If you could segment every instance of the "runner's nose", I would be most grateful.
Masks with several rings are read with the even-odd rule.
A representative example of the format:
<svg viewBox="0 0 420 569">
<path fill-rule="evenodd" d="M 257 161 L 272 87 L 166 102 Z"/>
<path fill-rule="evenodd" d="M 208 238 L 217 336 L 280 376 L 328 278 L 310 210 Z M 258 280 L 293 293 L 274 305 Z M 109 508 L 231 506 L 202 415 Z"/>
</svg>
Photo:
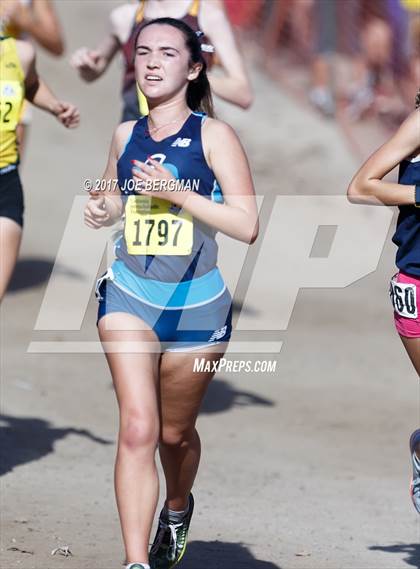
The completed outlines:
<svg viewBox="0 0 420 569">
<path fill-rule="evenodd" d="M 150 69 L 155 69 L 160 68 L 160 62 L 158 57 L 157 54 L 151 53 L 150 53 L 147 60 L 147 68 Z"/>
</svg>

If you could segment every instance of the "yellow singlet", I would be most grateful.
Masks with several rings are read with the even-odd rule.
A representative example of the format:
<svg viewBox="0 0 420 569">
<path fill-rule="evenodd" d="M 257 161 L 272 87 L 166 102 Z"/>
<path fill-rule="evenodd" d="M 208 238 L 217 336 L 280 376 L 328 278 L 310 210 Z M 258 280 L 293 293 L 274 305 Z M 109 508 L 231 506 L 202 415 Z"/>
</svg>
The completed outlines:
<svg viewBox="0 0 420 569">
<path fill-rule="evenodd" d="M 0 37 L 0 168 L 17 163 L 19 158 L 16 131 L 20 116 L 22 104 L 24 100 L 25 92 L 24 82 L 25 78 L 17 52 L 16 41 L 14 38 L 8 38 Z"/>
</svg>

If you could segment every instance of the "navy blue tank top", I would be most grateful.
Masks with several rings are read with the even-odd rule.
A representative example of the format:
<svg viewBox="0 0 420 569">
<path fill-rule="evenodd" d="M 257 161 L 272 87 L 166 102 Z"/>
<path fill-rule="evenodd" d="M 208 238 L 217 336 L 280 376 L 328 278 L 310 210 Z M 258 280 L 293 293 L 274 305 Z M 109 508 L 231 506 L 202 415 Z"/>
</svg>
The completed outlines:
<svg viewBox="0 0 420 569">
<path fill-rule="evenodd" d="M 201 136 L 201 127 L 207 116 L 203 113 L 192 112 L 178 132 L 158 142 L 154 141 L 148 133 L 146 116 L 135 122 L 131 136 L 117 164 L 118 183 L 122 194 L 122 198 L 127 209 L 129 196 L 138 195 L 133 188 L 132 159 L 146 162 L 149 156 L 158 161 L 173 174 L 176 179 L 182 182 L 185 188 L 189 188 L 210 200 L 223 203 L 223 196 L 213 172 L 208 165 L 204 155 Z M 131 243 L 126 242 L 126 231 L 116 243 L 115 249 L 116 257 L 122 260 L 129 269 L 141 277 L 172 283 L 191 280 L 204 275 L 216 267 L 218 248 L 215 238 L 217 231 L 213 228 L 194 218 L 193 217 L 192 246 L 189 254 L 133 254 L 132 249 L 129 253 Z M 179 214 L 180 210 L 177 206 L 169 204 L 170 214 Z M 126 230 L 128 217 L 126 208 L 125 225 Z"/>
<path fill-rule="evenodd" d="M 396 258 L 396 266 L 403 272 L 416 277 L 420 277 L 420 209 L 411 204 L 406 206 L 399 206 L 400 213 L 398 218 L 396 231 L 392 240 L 398 247 Z M 416 158 L 416 161 L 405 160 L 401 162 L 399 170 L 399 183 L 409 185 L 420 185 L 420 160 Z"/>
</svg>

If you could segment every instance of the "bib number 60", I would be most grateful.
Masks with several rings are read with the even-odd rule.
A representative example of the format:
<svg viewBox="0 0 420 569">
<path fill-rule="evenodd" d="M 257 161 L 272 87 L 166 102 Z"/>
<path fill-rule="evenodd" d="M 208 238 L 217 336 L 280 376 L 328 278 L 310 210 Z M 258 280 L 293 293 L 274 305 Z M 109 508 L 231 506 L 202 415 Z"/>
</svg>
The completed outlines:
<svg viewBox="0 0 420 569">
<path fill-rule="evenodd" d="M 416 292 L 416 286 L 413 284 L 396 282 L 394 277 L 390 283 L 390 297 L 396 313 L 403 317 L 411 319 L 417 319 L 418 317 L 417 297 Z"/>
</svg>

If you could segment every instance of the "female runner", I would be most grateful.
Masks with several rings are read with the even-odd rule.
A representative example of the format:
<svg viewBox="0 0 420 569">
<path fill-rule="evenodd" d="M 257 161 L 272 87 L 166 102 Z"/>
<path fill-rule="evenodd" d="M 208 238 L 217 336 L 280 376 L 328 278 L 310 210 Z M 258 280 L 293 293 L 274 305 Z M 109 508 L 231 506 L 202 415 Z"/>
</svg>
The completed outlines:
<svg viewBox="0 0 420 569">
<path fill-rule="evenodd" d="M 90 82 L 100 77 L 106 70 L 118 51 L 122 53 L 124 61 L 124 74 L 122 96 L 124 104 L 122 120 L 126 121 L 139 118 L 139 113 L 145 116 L 148 112 L 146 100 L 136 84 L 133 58 L 134 42 L 140 28 L 146 23 L 154 19 L 167 16 L 183 20 L 195 31 L 202 30 L 209 39 L 202 42 L 208 46 L 204 56 L 208 71 L 214 62 L 221 68 L 222 74 L 208 74 L 212 92 L 224 99 L 243 108 L 248 108 L 252 102 L 252 89 L 246 72 L 244 60 L 239 49 L 222 0 L 140 0 L 134 3 L 127 3 L 117 7 L 110 14 L 110 33 L 95 50 L 84 47 L 77 50 L 72 57 L 71 63 L 83 79 Z M 213 46 L 217 56 L 212 51 Z"/>
<path fill-rule="evenodd" d="M 349 200 L 355 203 L 398 205 L 400 210 L 396 231 L 392 240 L 398 247 L 396 262 L 399 271 L 392 279 L 390 285 L 390 294 L 394 309 L 395 326 L 415 369 L 420 377 L 420 133 L 420 89 L 416 98 L 416 109 L 403 123 L 394 136 L 373 154 L 355 175 L 348 189 Z M 410 438 L 410 449 L 413 467 L 413 476 L 410 487 L 412 499 L 416 509 L 420 514 L 420 430 L 416 430 Z M 399 179 L 397 184 L 385 182 L 381 179 L 399 164 Z"/>
<path fill-rule="evenodd" d="M 99 301 L 98 328 L 114 383 L 120 411 L 120 428 L 115 473 L 115 486 L 128 568 L 149 568 L 148 544 L 158 497 L 158 480 L 154 453 L 158 445 L 166 482 L 166 503 L 160 515 L 158 530 L 150 554 L 151 566 L 158 569 L 173 567 L 183 557 L 194 503 L 191 491 L 200 461 L 200 439 L 195 426 L 202 398 L 214 373 L 192 371 L 197 354 L 211 362 L 217 362 L 225 351 L 231 332 L 231 297 L 216 266 L 218 249 L 214 238 L 217 230 L 246 243 L 253 243 L 258 234 L 258 217 L 253 185 L 247 159 L 236 135 L 228 125 L 212 118 L 211 94 L 198 35 L 183 22 L 169 17 L 148 22 L 140 31 L 135 43 L 135 63 L 136 79 L 148 102 L 150 116 L 120 124 L 114 133 L 104 180 L 118 179 L 119 194 L 108 191 L 91 195 L 85 210 L 85 223 L 93 229 L 112 224 L 125 213 L 124 234 L 116 244 L 116 260 L 96 285 Z M 184 191 L 170 190 L 175 183 L 183 185 Z M 133 182 L 140 184 L 135 192 Z"/>
<path fill-rule="evenodd" d="M 8 36 L 27 41 L 33 40 L 51 54 L 58 56 L 62 55 L 64 51 L 64 40 L 58 17 L 55 11 L 53 3 L 49 0 L 3 0 L 0 4 L 0 35 Z M 28 102 L 23 102 L 17 132 L 21 160 L 25 147 L 32 120 L 32 110 Z"/>
<path fill-rule="evenodd" d="M 0 36 L 0 183 L 1 187 L 0 196 L 0 301 L 4 294 L 16 263 L 22 235 L 24 202 L 18 170 L 19 156 L 17 137 L 16 132 L 24 99 L 28 100 L 39 108 L 51 113 L 67 128 L 74 128 L 79 122 L 79 113 L 76 107 L 69 103 L 60 101 L 54 96 L 44 82 L 38 77 L 35 65 L 35 53 L 32 45 L 25 41 L 20 41 L 13 38 Z"/>
</svg>

